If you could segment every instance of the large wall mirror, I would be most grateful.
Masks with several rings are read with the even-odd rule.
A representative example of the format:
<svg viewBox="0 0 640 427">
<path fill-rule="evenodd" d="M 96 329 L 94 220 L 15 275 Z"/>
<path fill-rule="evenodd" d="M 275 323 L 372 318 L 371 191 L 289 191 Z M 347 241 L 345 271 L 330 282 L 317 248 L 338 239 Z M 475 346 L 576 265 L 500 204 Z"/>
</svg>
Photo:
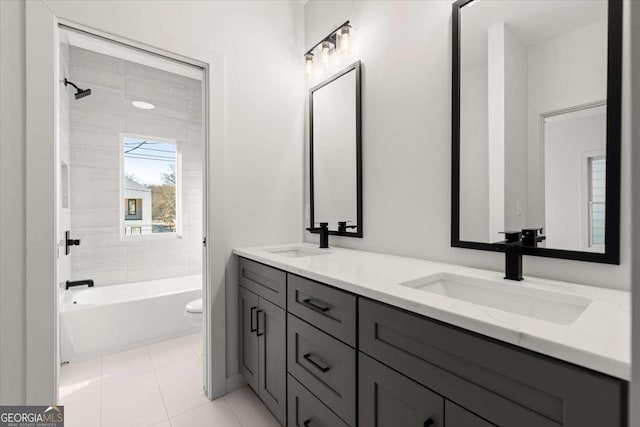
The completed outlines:
<svg viewBox="0 0 640 427">
<path fill-rule="evenodd" d="M 452 226 L 452 246 L 486 250 L 497 250 L 491 243 L 505 239 L 499 232 L 541 228 L 546 240 L 524 247 L 524 254 L 607 263 L 619 264 L 622 35 L 622 0 L 567 0 L 545 1 L 513 0 L 459 0 L 453 5 Z"/>
<path fill-rule="evenodd" d="M 362 237 L 362 162 L 360 78 L 360 63 L 359 61 L 310 89 L 309 96 L 310 162 L 310 226 L 314 227 L 323 222 L 329 223 L 329 234 L 357 237 Z"/>
</svg>

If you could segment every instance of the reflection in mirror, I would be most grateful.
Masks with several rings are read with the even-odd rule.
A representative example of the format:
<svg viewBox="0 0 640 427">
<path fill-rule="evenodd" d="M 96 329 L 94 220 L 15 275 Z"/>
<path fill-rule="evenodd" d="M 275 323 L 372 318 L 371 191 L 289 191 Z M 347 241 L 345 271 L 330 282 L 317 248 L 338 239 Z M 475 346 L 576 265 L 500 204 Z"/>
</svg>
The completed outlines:
<svg viewBox="0 0 640 427">
<path fill-rule="evenodd" d="M 607 139 L 607 50 L 608 2 L 604 0 L 531 1 L 525 0 L 475 0 L 464 5 L 459 11 L 460 39 L 460 141 L 459 236 L 461 241 L 490 242 L 502 240 L 501 231 L 543 227 L 546 238 L 539 247 L 577 251 L 604 252 L 606 143 Z"/>
<path fill-rule="evenodd" d="M 310 90 L 310 100 L 311 204 L 311 223 L 327 222 L 331 233 L 358 237 L 362 237 L 361 222 L 361 213 L 360 126 L 360 88 L 359 80 L 360 66 L 358 62 Z"/>
</svg>

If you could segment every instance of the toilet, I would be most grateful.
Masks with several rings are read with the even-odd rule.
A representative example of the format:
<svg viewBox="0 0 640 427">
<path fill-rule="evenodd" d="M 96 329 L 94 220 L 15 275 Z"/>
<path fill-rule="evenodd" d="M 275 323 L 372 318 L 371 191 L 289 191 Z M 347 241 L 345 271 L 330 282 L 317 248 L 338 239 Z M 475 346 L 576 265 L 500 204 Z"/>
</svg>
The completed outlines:
<svg viewBox="0 0 640 427">
<path fill-rule="evenodd" d="M 185 305 L 185 315 L 191 322 L 200 326 L 202 325 L 202 321 L 203 301 L 201 297 L 200 299 L 194 300 Z"/>
</svg>

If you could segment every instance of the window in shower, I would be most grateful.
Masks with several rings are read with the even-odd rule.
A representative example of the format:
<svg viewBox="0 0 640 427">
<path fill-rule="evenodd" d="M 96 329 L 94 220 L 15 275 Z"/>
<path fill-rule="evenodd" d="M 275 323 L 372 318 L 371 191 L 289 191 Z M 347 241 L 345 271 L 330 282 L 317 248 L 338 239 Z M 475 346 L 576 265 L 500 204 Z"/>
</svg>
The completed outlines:
<svg viewBox="0 0 640 427">
<path fill-rule="evenodd" d="M 153 138 L 130 135 L 121 135 L 122 180 L 121 197 L 122 202 L 121 227 L 123 237 L 133 236 L 138 239 L 142 236 L 180 236 L 180 159 L 179 145 L 176 141 L 159 138 Z"/>
</svg>

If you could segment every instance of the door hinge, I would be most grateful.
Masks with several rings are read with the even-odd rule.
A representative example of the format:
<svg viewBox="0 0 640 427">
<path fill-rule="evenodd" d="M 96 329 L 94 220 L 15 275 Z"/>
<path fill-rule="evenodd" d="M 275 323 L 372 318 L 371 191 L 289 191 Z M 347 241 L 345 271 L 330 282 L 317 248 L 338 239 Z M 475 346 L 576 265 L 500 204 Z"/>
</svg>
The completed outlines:
<svg viewBox="0 0 640 427">
<path fill-rule="evenodd" d="M 205 237 L 203 237 L 202 243 L 205 248 L 207 245 L 207 238 Z"/>
</svg>

